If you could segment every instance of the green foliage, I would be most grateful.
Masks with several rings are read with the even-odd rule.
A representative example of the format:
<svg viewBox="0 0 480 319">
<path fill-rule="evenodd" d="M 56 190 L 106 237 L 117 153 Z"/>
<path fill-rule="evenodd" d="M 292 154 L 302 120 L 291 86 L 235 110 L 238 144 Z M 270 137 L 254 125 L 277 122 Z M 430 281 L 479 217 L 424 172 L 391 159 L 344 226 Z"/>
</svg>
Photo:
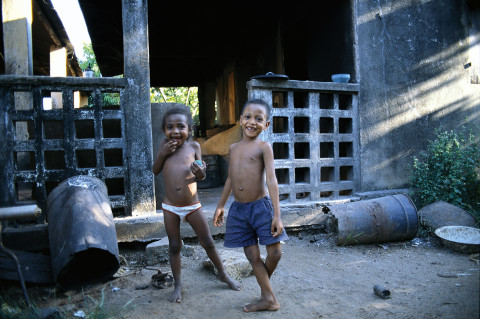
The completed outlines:
<svg viewBox="0 0 480 319">
<path fill-rule="evenodd" d="M 84 70 L 88 67 L 90 66 L 90 67 L 94 72 L 94 76 L 96 77 L 100 77 L 102 76 L 99 69 L 91 43 L 88 44 L 84 43 L 83 48 L 84 55 L 84 59 L 78 59 L 79 65 L 82 70 Z"/>
<path fill-rule="evenodd" d="M 121 312 L 124 310 L 128 310 L 133 309 L 132 303 L 133 299 L 130 300 L 120 308 L 114 308 L 106 306 L 105 293 L 105 287 L 101 291 L 101 297 L 98 301 L 92 297 L 88 295 L 84 295 L 84 299 L 86 308 L 85 314 L 85 318 L 90 319 L 112 319 L 121 317 Z"/>
<path fill-rule="evenodd" d="M 150 91 L 151 103 L 180 103 L 189 106 L 193 118 L 194 124 L 199 124 L 199 110 L 198 91 L 198 87 L 164 87 L 160 88 L 151 88 Z"/>
<path fill-rule="evenodd" d="M 102 77 L 101 73 L 99 69 L 91 43 L 87 44 L 84 43 L 83 49 L 83 53 L 84 59 L 79 59 L 79 65 L 84 72 L 89 66 L 94 72 L 94 77 Z M 110 93 L 102 93 L 102 102 L 103 106 L 120 105 L 120 97 L 119 93 Z M 88 100 L 88 108 L 93 106 L 92 96 L 90 96 Z"/>
<path fill-rule="evenodd" d="M 103 106 L 120 105 L 120 93 L 102 93 L 102 100 Z"/>
<path fill-rule="evenodd" d="M 19 296 L 16 292 L 1 292 L 4 294 L 0 298 L 0 318 L 17 319 L 39 319 L 43 317 L 38 308 L 33 304 L 29 306 L 26 303 L 23 296 Z"/>
<path fill-rule="evenodd" d="M 358 243 L 358 242 L 357 238 L 362 235 L 363 235 L 363 232 L 362 232 L 355 234 L 352 232 L 350 233 L 349 233 L 343 244 L 341 246 L 343 247 L 347 245 L 354 244 Z"/>
<path fill-rule="evenodd" d="M 410 177 L 410 187 L 412 191 L 412 196 L 419 207 L 422 207 L 436 201 L 444 201 L 465 209 L 474 215 L 479 220 L 480 214 L 480 146 L 473 133 L 464 128 L 459 131 L 444 131 L 436 130 L 436 137 L 433 141 L 429 141 L 426 152 L 422 153 L 419 157 L 414 157 L 413 162 L 412 173 Z"/>
<path fill-rule="evenodd" d="M 151 103 L 180 103 L 189 106 L 195 124 L 199 124 L 199 114 L 198 87 L 167 87 L 163 88 L 150 88 L 150 97 Z M 87 44 L 84 44 L 83 49 L 84 54 L 83 59 L 79 59 L 79 64 L 82 70 L 85 70 L 89 66 L 94 72 L 94 77 L 102 77 L 101 73 L 99 69 L 91 43 Z M 113 93 L 102 93 L 102 101 L 104 106 L 115 105 L 120 105 L 120 98 L 119 94 Z M 93 105 L 92 101 L 89 100 L 89 105 Z"/>
<path fill-rule="evenodd" d="M 129 312 L 135 309 L 134 299 L 129 300 L 121 307 L 117 307 L 113 305 L 107 305 L 107 297 L 105 291 L 106 287 L 102 288 L 100 298 L 96 299 L 89 295 L 84 293 L 82 288 L 83 301 L 76 304 L 68 303 L 67 307 L 59 307 L 39 308 L 31 297 L 30 305 L 27 305 L 20 291 L 16 287 L 11 289 L 1 289 L 0 300 L 0 319 L 35 319 L 46 318 L 45 314 L 49 313 L 48 318 L 73 318 L 72 314 L 77 312 L 78 308 L 82 310 L 86 319 L 108 319 L 123 318 L 125 313 Z M 42 299 L 46 297 L 43 293 L 37 296 Z M 54 314 L 50 313 L 50 310 L 58 310 Z M 113 286 L 110 284 L 110 288 Z"/>
<path fill-rule="evenodd" d="M 26 306 L 21 306 L 14 304 L 10 301 L 3 300 L 5 299 L 1 297 L 0 298 L 0 318 L 19 318 L 19 319 L 24 317 L 25 313 Z"/>
</svg>

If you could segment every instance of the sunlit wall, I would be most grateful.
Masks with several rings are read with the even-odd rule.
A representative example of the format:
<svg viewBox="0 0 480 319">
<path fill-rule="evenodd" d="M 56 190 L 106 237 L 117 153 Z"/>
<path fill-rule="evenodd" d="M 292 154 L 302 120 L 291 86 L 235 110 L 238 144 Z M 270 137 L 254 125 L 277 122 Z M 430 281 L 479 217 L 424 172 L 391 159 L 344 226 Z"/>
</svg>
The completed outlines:
<svg viewBox="0 0 480 319">
<path fill-rule="evenodd" d="M 480 7 L 471 7 L 469 2 L 452 0 L 422 1 L 409 0 L 395 1 L 368 0 L 355 2 L 356 9 L 358 66 L 360 88 L 359 103 L 362 190 L 374 190 L 407 187 L 413 156 L 424 150 L 429 140 L 433 139 L 437 128 L 448 130 L 470 125 L 476 132 L 476 137 L 480 136 L 480 86 L 478 78 L 480 72 L 479 63 Z"/>
</svg>

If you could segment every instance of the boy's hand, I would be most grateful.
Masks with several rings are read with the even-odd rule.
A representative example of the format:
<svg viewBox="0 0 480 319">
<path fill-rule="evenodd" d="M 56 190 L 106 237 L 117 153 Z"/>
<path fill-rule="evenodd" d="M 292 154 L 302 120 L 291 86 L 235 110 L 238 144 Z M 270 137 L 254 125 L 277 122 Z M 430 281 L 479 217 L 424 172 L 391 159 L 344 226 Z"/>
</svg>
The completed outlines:
<svg viewBox="0 0 480 319">
<path fill-rule="evenodd" d="M 224 222 L 224 208 L 217 208 L 214 215 L 213 220 L 214 227 L 215 226 L 222 226 Z"/>
<path fill-rule="evenodd" d="M 169 155 L 176 151 L 177 146 L 177 142 L 175 142 L 171 140 L 170 140 L 164 144 L 162 151 L 164 153 L 167 155 Z"/>
<path fill-rule="evenodd" d="M 276 237 L 282 234 L 284 229 L 283 223 L 282 223 L 281 219 L 273 217 L 271 228 L 271 233 L 273 237 Z"/>
<path fill-rule="evenodd" d="M 204 164 L 202 166 L 198 165 L 198 164 L 196 161 L 192 162 L 192 163 L 190 168 L 197 180 L 201 180 L 205 179 L 206 175 L 205 170 L 206 166 L 205 162 L 201 162 Z"/>
</svg>

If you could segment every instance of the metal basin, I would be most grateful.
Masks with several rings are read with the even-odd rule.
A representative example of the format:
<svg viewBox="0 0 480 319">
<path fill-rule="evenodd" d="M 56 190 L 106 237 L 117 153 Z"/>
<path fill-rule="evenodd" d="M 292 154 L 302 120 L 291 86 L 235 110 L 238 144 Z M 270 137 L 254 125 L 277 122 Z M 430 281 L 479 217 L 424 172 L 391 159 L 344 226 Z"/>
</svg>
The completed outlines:
<svg viewBox="0 0 480 319">
<path fill-rule="evenodd" d="M 435 234 L 441 239 L 443 244 L 447 247 L 453 250 L 458 252 L 469 253 L 473 253 L 480 252 L 480 229 L 471 227 L 463 226 L 444 226 L 435 230 Z"/>
</svg>

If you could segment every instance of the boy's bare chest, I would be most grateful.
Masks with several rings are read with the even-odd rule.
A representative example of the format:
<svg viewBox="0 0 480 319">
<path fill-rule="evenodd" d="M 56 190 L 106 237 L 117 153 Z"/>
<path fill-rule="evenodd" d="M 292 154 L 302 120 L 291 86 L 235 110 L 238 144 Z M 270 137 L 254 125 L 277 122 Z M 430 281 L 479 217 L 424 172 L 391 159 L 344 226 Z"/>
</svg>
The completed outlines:
<svg viewBox="0 0 480 319">
<path fill-rule="evenodd" d="M 262 166 L 263 162 L 263 154 L 260 150 L 247 147 L 238 147 L 231 151 L 231 156 L 230 161 L 234 165 L 242 167 L 247 166 L 255 166 L 259 165 Z"/>
<path fill-rule="evenodd" d="M 185 167 L 189 169 L 190 165 L 194 161 L 195 157 L 195 153 L 194 149 L 190 147 L 184 147 L 186 148 L 181 147 L 183 148 L 178 149 L 167 158 L 164 164 L 170 168 L 184 169 Z"/>
</svg>

